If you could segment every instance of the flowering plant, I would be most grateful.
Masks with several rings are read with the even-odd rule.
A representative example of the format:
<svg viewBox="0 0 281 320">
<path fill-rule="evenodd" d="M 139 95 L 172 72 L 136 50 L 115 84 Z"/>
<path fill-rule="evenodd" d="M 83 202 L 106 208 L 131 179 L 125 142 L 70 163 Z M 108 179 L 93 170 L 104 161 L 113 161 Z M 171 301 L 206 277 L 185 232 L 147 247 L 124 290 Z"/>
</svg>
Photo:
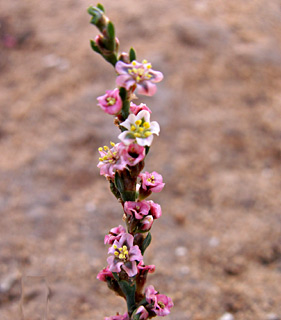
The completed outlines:
<svg viewBox="0 0 281 320">
<path fill-rule="evenodd" d="M 97 98 L 99 107 L 106 113 L 115 116 L 114 122 L 122 132 L 118 136 L 120 143 L 110 143 L 111 147 L 105 146 L 99 148 L 99 161 L 98 166 L 101 175 L 105 176 L 109 183 L 111 191 L 121 204 L 123 211 L 123 218 L 127 227 L 120 225 L 111 229 L 104 239 L 104 243 L 110 245 L 108 252 L 107 266 L 100 271 L 97 277 L 100 281 L 106 282 L 109 288 L 127 301 L 127 312 L 122 315 L 118 314 L 104 319 L 106 320 L 144 320 L 169 314 L 173 304 L 171 298 L 159 293 L 151 284 L 145 288 L 147 274 L 155 271 L 155 265 L 144 265 L 143 256 L 151 241 L 151 235 L 150 230 L 154 221 L 163 214 L 160 205 L 150 200 L 145 200 L 154 192 L 159 193 L 164 187 L 162 176 L 155 171 L 151 173 L 143 171 L 146 157 L 153 141 L 154 135 L 159 135 L 160 127 L 156 121 L 150 121 L 151 110 L 143 103 L 137 105 L 131 101 L 136 98 L 136 93 L 151 96 L 157 91 L 156 83 L 162 80 L 163 76 L 161 72 L 152 70 L 152 64 L 145 60 L 138 62 L 133 48 L 127 53 L 118 54 L 119 41 L 115 36 L 114 25 L 105 14 L 103 6 L 99 4 L 95 7 L 91 7 L 87 10 L 92 17 L 91 22 L 99 29 L 100 33 L 91 43 L 91 48 L 114 66 L 117 76 L 116 80 L 117 88 L 111 90 L 107 90 L 105 94 Z"/>
</svg>

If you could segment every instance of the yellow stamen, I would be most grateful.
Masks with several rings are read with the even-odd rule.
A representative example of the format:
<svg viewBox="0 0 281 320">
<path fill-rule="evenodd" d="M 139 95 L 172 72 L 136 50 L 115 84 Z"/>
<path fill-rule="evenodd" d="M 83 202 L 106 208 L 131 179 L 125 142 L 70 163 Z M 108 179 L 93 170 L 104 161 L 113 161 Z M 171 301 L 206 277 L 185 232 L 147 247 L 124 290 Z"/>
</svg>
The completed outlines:
<svg viewBox="0 0 281 320">
<path fill-rule="evenodd" d="M 128 73 L 131 74 L 133 73 L 132 69 L 128 69 Z"/>
<path fill-rule="evenodd" d="M 150 128 L 150 124 L 148 122 L 144 122 L 143 125 L 143 127 L 147 129 Z"/>
<path fill-rule="evenodd" d="M 114 253 L 115 256 L 118 256 L 119 254 L 116 250 Z"/>
<path fill-rule="evenodd" d="M 103 149 L 104 148 L 100 147 L 99 146 L 98 151 L 103 151 Z"/>
<path fill-rule="evenodd" d="M 131 127 L 131 131 L 135 131 L 136 129 L 136 128 L 133 124 Z"/>
<path fill-rule="evenodd" d="M 111 159 L 107 161 L 110 163 L 112 163 L 115 162 Z"/>
<path fill-rule="evenodd" d="M 156 178 L 152 175 L 151 174 L 151 179 L 155 180 L 154 179 Z"/>
<path fill-rule="evenodd" d="M 141 134 L 139 133 L 134 133 L 134 136 L 138 138 L 142 137 L 141 136 Z"/>
<path fill-rule="evenodd" d="M 113 245 L 113 248 L 116 249 L 118 248 L 117 245 Z"/>
<path fill-rule="evenodd" d="M 112 153 L 115 157 L 117 155 L 117 151 L 115 151 Z"/>
<path fill-rule="evenodd" d="M 103 158 L 99 157 L 99 161 L 103 161 Z"/>
<path fill-rule="evenodd" d="M 105 156 L 103 157 L 103 161 L 108 160 L 108 158 L 109 157 Z"/>
<path fill-rule="evenodd" d="M 139 120 L 135 121 L 135 123 L 138 127 L 142 122 L 142 120 Z"/>
<path fill-rule="evenodd" d="M 138 63 L 134 60 L 132 63 L 133 66 L 136 66 L 137 64 Z"/>
<path fill-rule="evenodd" d="M 148 69 L 152 68 L 152 65 L 150 63 L 145 67 Z"/>
<path fill-rule="evenodd" d="M 139 130 L 139 132 L 143 132 L 144 130 L 144 128 L 140 127 Z"/>
<path fill-rule="evenodd" d="M 148 62 L 148 61 L 144 59 L 142 62 L 143 64 L 147 64 Z"/>
<path fill-rule="evenodd" d="M 123 245 L 122 249 L 125 250 L 127 250 L 127 246 L 125 245 Z"/>
<path fill-rule="evenodd" d="M 115 143 L 111 141 L 110 144 L 113 148 L 115 145 Z"/>
<path fill-rule="evenodd" d="M 138 72 L 139 71 L 135 68 L 133 68 L 132 70 L 136 75 Z"/>
<path fill-rule="evenodd" d="M 124 255 L 128 255 L 128 251 L 126 251 L 128 250 L 124 251 Z"/>
<path fill-rule="evenodd" d="M 141 79 L 141 77 L 139 76 L 138 77 L 137 75 L 136 80 L 138 83 Z"/>
<path fill-rule="evenodd" d="M 105 151 L 108 151 L 109 150 L 108 146 L 105 146 L 103 147 Z"/>
<path fill-rule="evenodd" d="M 144 133 L 145 137 L 149 137 L 152 133 L 148 131 Z"/>
<path fill-rule="evenodd" d="M 145 78 L 151 79 L 153 77 L 151 76 L 153 75 L 149 74 L 144 75 L 147 77 Z"/>
<path fill-rule="evenodd" d="M 119 259 L 124 259 L 126 257 L 122 254 L 119 254 Z"/>
</svg>

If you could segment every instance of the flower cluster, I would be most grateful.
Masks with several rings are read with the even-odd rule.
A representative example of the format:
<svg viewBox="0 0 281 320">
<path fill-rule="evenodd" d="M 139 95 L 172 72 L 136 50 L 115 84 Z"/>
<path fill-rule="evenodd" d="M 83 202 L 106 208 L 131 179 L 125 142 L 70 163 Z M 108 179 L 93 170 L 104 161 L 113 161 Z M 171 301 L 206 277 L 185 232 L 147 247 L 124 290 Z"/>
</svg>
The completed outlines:
<svg viewBox="0 0 281 320">
<path fill-rule="evenodd" d="M 162 213 L 161 206 L 153 201 L 146 199 L 153 193 L 159 193 L 163 188 L 165 184 L 161 175 L 155 171 L 151 172 L 143 171 L 146 157 L 152 144 L 155 135 L 159 136 L 160 128 L 158 122 L 150 120 L 152 112 L 149 107 L 142 103 L 138 105 L 131 101 L 136 98 L 136 94 L 151 96 L 156 93 L 156 84 L 163 79 L 162 73 L 152 69 L 152 65 L 144 59 L 141 63 L 137 61 L 135 52 L 132 48 L 129 53 L 118 54 L 119 42 L 115 35 L 113 23 L 104 15 L 104 8 L 99 4 L 96 8 L 90 7 L 88 12 L 93 16 L 91 21 L 102 33 L 90 42 L 93 49 L 114 66 L 117 75 L 116 79 L 117 89 L 107 90 L 105 94 L 97 98 L 99 107 L 107 114 L 114 116 L 114 122 L 122 132 L 118 135 L 119 143 L 110 142 L 110 147 L 106 146 L 98 148 L 100 156 L 98 166 L 100 172 L 109 182 L 111 191 L 121 204 L 123 218 L 127 227 L 120 225 L 111 229 L 104 239 L 104 243 L 109 245 L 107 262 L 107 266 L 99 272 L 97 278 L 101 281 L 106 282 L 109 288 L 126 300 L 128 309 L 126 313 L 105 318 L 105 320 L 144 320 L 159 316 L 164 316 L 170 313 L 173 303 L 171 299 L 155 290 L 151 284 L 145 288 L 148 273 L 155 272 L 155 265 L 144 265 L 144 254 L 151 241 L 151 235 L 150 231 L 155 220 L 161 217 Z"/>
</svg>

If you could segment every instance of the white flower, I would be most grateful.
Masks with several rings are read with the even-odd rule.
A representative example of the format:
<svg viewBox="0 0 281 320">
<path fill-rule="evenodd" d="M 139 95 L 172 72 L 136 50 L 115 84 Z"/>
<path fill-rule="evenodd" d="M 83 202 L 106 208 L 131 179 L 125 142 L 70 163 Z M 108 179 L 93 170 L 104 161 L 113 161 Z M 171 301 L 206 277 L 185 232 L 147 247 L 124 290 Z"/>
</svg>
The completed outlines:
<svg viewBox="0 0 281 320">
<path fill-rule="evenodd" d="M 136 141 L 137 144 L 141 146 L 151 146 L 153 139 L 153 134 L 159 135 L 160 129 L 159 124 L 155 121 L 150 122 L 150 113 L 146 110 L 142 110 L 136 115 L 130 114 L 126 120 L 119 125 L 123 127 L 127 129 L 127 130 L 121 133 L 118 137 L 124 144 L 128 145 L 133 142 Z"/>
</svg>

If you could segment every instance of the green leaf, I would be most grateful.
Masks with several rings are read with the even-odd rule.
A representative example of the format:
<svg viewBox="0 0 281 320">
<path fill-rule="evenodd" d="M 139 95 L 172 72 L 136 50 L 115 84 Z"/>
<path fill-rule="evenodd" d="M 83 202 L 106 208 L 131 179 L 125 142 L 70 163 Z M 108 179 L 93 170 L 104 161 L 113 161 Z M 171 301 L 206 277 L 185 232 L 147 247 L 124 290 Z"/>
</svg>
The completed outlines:
<svg viewBox="0 0 281 320">
<path fill-rule="evenodd" d="M 131 47 L 129 52 L 130 62 L 132 62 L 134 60 L 136 60 L 136 54 L 134 49 L 132 48 Z"/>
<path fill-rule="evenodd" d="M 149 152 L 150 148 L 149 146 L 145 146 L 145 150 L 146 156 Z"/>
<path fill-rule="evenodd" d="M 91 47 L 93 50 L 94 51 L 100 54 L 101 54 L 101 52 L 99 48 L 96 44 L 94 40 L 90 40 L 90 43 Z"/>
<path fill-rule="evenodd" d="M 119 280 L 119 285 L 126 297 L 128 310 L 129 314 L 131 314 L 134 310 L 136 307 L 135 296 L 136 288 L 136 284 L 131 284 L 124 280 L 120 281 Z"/>
<path fill-rule="evenodd" d="M 149 232 L 144 240 L 142 244 L 141 251 L 141 252 L 143 255 L 145 251 L 150 244 L 151 242 L 152 237 L 150 232 Z"/>
<path fill-rule="evenodd" d="M 97 5 L 97 9 L 98 8 L 105 13 L 105 10 L 102 4 L 98 3 Z"/>
<path fill-rule="evenodd" d="M 103 11 L 102 11 L 99 9 L 95 7 L 89 7 L 87 11 L 88 11 L 88 13 L 92 16 L 91 23 L 95 25 L 97 25 L 100 19 L 101 19 L 103 15 Z"/>
<path fill-rule="evenodd" d="M 110 20 L 107 25 L 107 30 L 109 38 L 109 39 L 114 40 L 115 40 L 115 29 L 113 24 Z"/>
<path fill-rule="evenodd" d="M 115 175 L 115 185 L 118 190 L 120 192 L 121 196 L 124 191 L 124 183 L 120 176 L 118 172 L 116 172 Z"/>
</svg>

